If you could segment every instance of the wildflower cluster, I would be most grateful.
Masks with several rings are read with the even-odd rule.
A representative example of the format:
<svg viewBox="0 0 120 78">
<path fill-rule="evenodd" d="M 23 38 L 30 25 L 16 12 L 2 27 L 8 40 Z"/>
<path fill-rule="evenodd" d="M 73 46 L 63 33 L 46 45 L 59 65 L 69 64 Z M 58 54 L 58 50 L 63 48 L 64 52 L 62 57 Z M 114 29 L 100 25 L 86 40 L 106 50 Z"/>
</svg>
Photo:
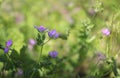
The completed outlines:
<svg viewBox="0 0 120 78">
<path fill-rule="evenodd" d="M 52 39 L 56 39 L 60 37 L 60 35 L 55 29 L 51 30 L 48 30 L 50 29 L 43 27 L 45 26 L 36 26 L 33 28 L 37 29 L 38 33 L 36 40 L 31 38 L 29 39 L 28 44 L 28 50 L 26 46 L 23 46 L 23 49 L 22 47 L 19 54 L 14 48 L 11 49 L 10 47 L 12 46 L 13 42 L 11 39 L 6 42 L 5 47 L 1 45 L 0 44 L 0 49 L 3 49 L 4 52 L 3 55 L 0 56 L 0 61 L 4 63 L 5 64 L 7 64 L 3 66 L 3 71 L 1 72 L 4 73 L 4 70 L 9 72 L 9 70 L 11 70 L 13 71 L 9 73 L 13 73 L 12 74 L 10 74 L 16 78 L 20 77 L 25 78 L 46 78 L 46 77 L 48 74 L 53 72 L 54 75 L 53 69 L 54 71 L 54 67 L 56 67 L 56 68 L 60 66 L 60 63 L 59 65 L 55 65 L 57 64 L 62 61 L 60 60 L 62 59 L 58 58 L 58 52 L 54 50 L 50 51 L 47 56 L 42 55 L 42 53 L 44 45 Z M 33 48 L 34 48 L 36 44 L 37 47 L 37 43 L 40 49 L 40 51 L 36 57 L 35 55 L 36 60 L 33 60 L 33 58 L 29 56 L 30 52 L 34 52 Z M 38 72 L 38 70 L 41 70 L 39 73 L 43 73 L 44 72 L 44 75 L 36 75 L 36 72 Z M 48 70 L 46 71 L 41 71 L 43 70 L 41 69 Z M 9 50 L 11 50 L 11 53 L 9 53 Z M 5 75 L 3 73 L 2 77 Z M 26 52 L 31 51 L 28 53 Z M 55 59 L 52 58 L 57 58 Z M 52 70 L 51 68 L 52 65 Z M 57 68 L 56 70 L 58 70 Z M 47 35 L 49 36 L 46 36 Z M 49 38 L 46 38 L 47 37 Z M 28 72 L 29 71 L 31 72 Z"/>
<path fill-rule="evenodd" d="M 40 32 L 40 35 L 38 35 L 39 37 L 38 37 L 38 41 L 41 41 L 43 45 L 43 44 L 47 42 L 44 42 L 44 38 L 43 39 L 39 40 L 41 35 L 43 35 L 42 37 L 45 37 L 45 35 L 44 35 L 47 32 L 47 33 L 50 39 L 56 39 L 59 38 L 60 34 L 54 29 L 53 30 L 49 30 L 43 26 L 35 26 L 34 28 L 36 28 Z M 52 51 L 52 52 L 49 52 L 49 56 L 53 57 L 53 58 L 57 57 L 58 54 L 57 51 Z M 38 42 L 38 43 L 40 43 Z M 47 41 L 48 42 L 48 41 Z"/>
</svg>

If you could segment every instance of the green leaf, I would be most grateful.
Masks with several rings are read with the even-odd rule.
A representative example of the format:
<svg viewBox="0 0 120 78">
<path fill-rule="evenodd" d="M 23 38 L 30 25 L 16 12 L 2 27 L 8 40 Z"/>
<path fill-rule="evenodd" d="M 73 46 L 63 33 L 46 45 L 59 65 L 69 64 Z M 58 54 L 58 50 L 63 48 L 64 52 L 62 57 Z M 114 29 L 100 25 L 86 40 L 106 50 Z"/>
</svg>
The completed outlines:
<svg viewBox="0 0 120 78">
<path fill-rule="evenodd" d="M 10 53 L 10 57 L 13 62 L 15 66 L 20 67 L 21 63 L 20 58 L 20 56 L 16 50 L 12 50 L 11 55 Z"/>
<path fill-rule="evenodd" d="M 112 57 L 113 65 L 113 72 L 116 77 L 118 75 L 117 66 L 116 60 L 113 58 Z"/>
<path fill-rule="evenodd" d="M 3 55 L 0 55 L 0 62 L 7 62 L 8 60 L 5 54 L 1 54 Z"/>
<path fill-rule="evenodd" d="M 42 45 L 44 43 L 45 37 L 45 33 L 41 33 L 39 34 L 38 32 L 37 39 L 36 37 L 37 43 L 38 45 Z"/>
<path fill-rule="evenodd" d="M 45 33 L 42 33 L 42 39 L 44 42 L 45 38 Z"/>
<path fill-rule="evenodd" d="M 24 44 L 24 35 L 16 28 L 10 28 L 12 29 L 8 29 L 7 34 L 8 32 L 8 36 L 7 39 L 12 39 L 13 43 L 12 48 L 14 48 L 19 54 L 20 52 L 20 50 Z"/>
<path fill-rule="evenodd" d="M 60 38 L 66 40 L 67 40 L 68 35 L 64 34 L 60 34 Z"/>
<path fill-rule="evenodd" d="M 3 65 L 4 64 L 0 62 L 0 71 L 2 69 Z"/>
<path fill-rule="evenodd" d="M 24 47 L 20 50 L 20 60 L 22 64 L 22 67 L 26 70 L 35 68 L 33 66 L 36 62 L 30 57 L 27 51 L 27 47 L 26 46 L 22 46 Z"/>
</svg>

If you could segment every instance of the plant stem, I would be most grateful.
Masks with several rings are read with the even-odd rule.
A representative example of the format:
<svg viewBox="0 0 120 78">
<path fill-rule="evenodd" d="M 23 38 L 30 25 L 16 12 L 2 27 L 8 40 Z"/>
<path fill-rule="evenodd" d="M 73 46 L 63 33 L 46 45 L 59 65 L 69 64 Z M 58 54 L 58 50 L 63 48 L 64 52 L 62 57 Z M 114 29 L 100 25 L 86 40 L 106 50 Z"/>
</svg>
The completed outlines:
<svg viewBox="0 0 120 78">
<path fill-rule="evenodd" d="M 41 59 L 43 47 L 43 45 L 41 45 L 41 48 L 38 59 L 38 62 L 35 63 L 37 64 L 33 65 L 36 66 L 38 64 L 39 64 L 39 63 Z M 32 78 L 35 72 L 35 69 L 30 77 L 31 78 Z M 34 67 L 33 67 L 33 68 L 34 68 Z"/>
<path fill-rule="evenodd" d="M 41 45 L 40 44 L 41 48 L 38 59 L 37 64 L 36 62 L 35 67 L 38 63 L 39 65 L 39 63 L 41 60 L 43 47 L 47 42 L 51 40 L 51 38 L 49 39 Z M 32 74 L 30 77 L 31 78 L 32 78 L 35 72 L 34 70 Z M 34 67 L 33 66 L 33 68 L 34 68 Z"/>
<path fill-rule="evenodd" d="M 17 71 L 16 67 L 15 67 L 13 62 L 8 54 L 6 54 L 6 55 L 8 59 L 11 63 L 13 66 L 13 70 L 16 71 Z"/>
<path fill-rule="evenodd" d="M 43 44 L 41 47 L 41 50 L 39 54 L 38 63 L 40 62 L 42 56 Z"/>
<path fill-rule="evenodd" d="M 45 42 L 42 44 L 41 45 L 41 46 L 44 45 L 51 40 L 51 38 L 49 39 Z"/>
</svg>

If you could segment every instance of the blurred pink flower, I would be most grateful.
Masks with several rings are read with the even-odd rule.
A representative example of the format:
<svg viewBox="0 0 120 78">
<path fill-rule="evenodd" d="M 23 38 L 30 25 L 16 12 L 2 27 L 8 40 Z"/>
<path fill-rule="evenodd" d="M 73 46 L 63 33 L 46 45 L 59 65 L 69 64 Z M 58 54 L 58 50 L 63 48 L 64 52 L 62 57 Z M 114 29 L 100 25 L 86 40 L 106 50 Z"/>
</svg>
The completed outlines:
<svg viewBox="0 0 120 78">
<path fill-rule="evenodd" d="M 98 60 L 105 60 L 106 58 L 105 54 L 102 53 L 102 52 L 98 52 L 96 53 Z"/>
<path fill-rule="evenodd" d="M 16 74 L 16 76 L 22 76 L 23 74 L 23 70 L 20 68 L 18 68 Z"/>
<path fill-rule="evenodd" d="M 36 43 L 37 42 L 33 39 L 29 39 L 29 44 L 34 46 Z"/>
<path fill-rule="evenodd" d="M 31 51 L 36 44 L 36 41 L 33 39 L 29 39 L 28 47 Z"/>
<path fill-rule="evenodd" d="M 19 13 L 15 13 L 15 21 L 16 23 L 20 23 L 24 21 L 24 15 Z"/>
<path fill-rule="evenodd" d="M 95 13 L 94 9 L 89 9 L 88 12 L 90 15 L 95 15 Z"/>
<path fill-rule="evenodd" d="M 102 31 L 103 34 L 107 36 L 111 35 L 110 34 L 110 30 L 107 28 L 103 28 Z"/>
</svg>

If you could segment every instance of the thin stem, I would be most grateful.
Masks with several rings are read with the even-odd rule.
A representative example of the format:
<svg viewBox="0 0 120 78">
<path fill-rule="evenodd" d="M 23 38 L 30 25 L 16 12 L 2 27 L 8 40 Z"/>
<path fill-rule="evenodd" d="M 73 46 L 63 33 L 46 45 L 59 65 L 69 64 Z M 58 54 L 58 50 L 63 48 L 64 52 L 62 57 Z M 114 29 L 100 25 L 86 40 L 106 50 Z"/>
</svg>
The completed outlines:
<svg viewBox="0 0 120 78">
<path fill-rule="evenodd" d="M 0 43 L 0 49 L 4 50 L 4 48 Z"/>
<path fill-rule="evenodd" d="M 32 78 L 34 73 L 36 72 L 34 70 L 32 74 L 30 77 L 31 78 Z"/>
<path fill-rule="evenodd" d="M 107 56 L 109 59 L 109 40 L 107 44 L 105 45 L 107 45 L 106 48 L 107 46 L 106 51 Z"/>
<path fill-rule="evenodd" d="M 50 37 L 47 41 L 42 44 L 41 45 L 41 46 L 44 45 L 52 39 Z"/>
<path fill-rule="evenodd" d="M 11 63 L 13 66 L 14 71 L 17 71 L 16 67 L 15 67 L 13 62 L 9 55 L 7 53 L 6 55 L 8 59 Z"/>
<path fill-rule="evenodd" d="M 41 46 L 41 50 L 39 54 L 38 63 L 39 63 L 42 55 L 43 45 Z"/>
<path fill-rule="evenodd" d="M 113 31 L 110 32 L 110 37 L 107 38 L 107 51 L 108 55 L 107 53 L 108 57 L 108 58 L 112 56 L 112 54 L 111 56 L 109 52 L 111 51 L 112 53 L 113 49 L 113 45 L 112 47 L 113 39 Z M 114 15 L 112 16 L 111 29 L 113 29 L 113 19 Z"/>
<path fill-rule="evenodd" d="M 42 55 L 43 47 L 47 42 L 51 40 L 51 38 L 49 39 L 41 45 L 40 44 L 41 48 L 38 59 L 38 61 L 34 66 L 36 66 L 38 62 L 39 65 L 39 63 L 41 60 Z M 35 72 L 34 70 L 32 74 L 30 77 L 31 78 L 32 78 Z M 34 68 L 35 67 L 33 67 L 33 68 Z"/>
<path fill-rule="evenodd" d="M 42 54 L 43 46 L 42 44 L 41 48 L 40 55 L 39 53 L 38 61 L 34 66 L 38 65 L 36 64 L 40 62 Z M 30 77 L 31 78 L 32 78 L 35 72 L 35 69 Z M 33 68 L 34 68 L 35 67 L 33 67 Z"/>
<path fill-rule="evenodd" d="M 110 43 L 110 49 L 112 53 L 113 50 L 113 45 L 112 47 L 113 43 L 113 31 L 111 31 L 110 41 L 111 45 Z M 114 15 L 112 16 L 111 29 L 113 29 L 113 21 Z"/>
<path fill-rule="evenodd" d="M 98 65 L 100 61 L 101 60 L 97 58 L 97 64 L 96 62 L 95 67 L 96 69 Z M 97 73 L 97 70 L 95 70 L 95 73 Z"/>
</svg>

